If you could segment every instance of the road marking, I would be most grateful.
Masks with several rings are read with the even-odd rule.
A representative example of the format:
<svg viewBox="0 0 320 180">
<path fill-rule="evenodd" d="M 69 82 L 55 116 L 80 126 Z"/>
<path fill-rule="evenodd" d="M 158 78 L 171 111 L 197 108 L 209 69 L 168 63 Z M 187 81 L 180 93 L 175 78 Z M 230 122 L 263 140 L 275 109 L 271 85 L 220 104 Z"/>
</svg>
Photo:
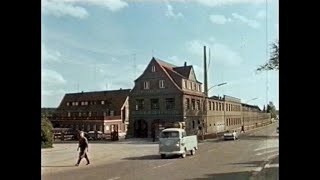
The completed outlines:
<svg viewBox="0 0 320 180">
<path fill-rule="evenodd" d="M 258 172 L 262 170 L 264 168 L 260 167 L 256 167 L 258 168 L 254 168 L 253 171 L 257 171 Z"/>
<path fill-rule="evenodd" d="M 260 153 L 257 153 L 256 156 L 258 156 L 271 153 L 280 151 L 277 149 L 274 150 L 271 150 Z"/>
<path fill-rule="evenodd" d="M 168 163 L 161 165 L 153 167 L 153 169 L 162 167 L 172 164 L 172 162 Z"/>
<path fill-rule="evenodd" d="M 270 168 L 275 167 L 279 167 L 279 164 L 266 164 L 264 168 Z"/>
<path fill-rule="evenodd" d="M 210 149 L 212 150 L 208 150 L 208 152 L 211 152 L 217 149 Z"/>
<path fill-rule="evenodd" d="M 280 147 L 276 144 L 277 145 L 273 145 L 263 146 L 259 148 L 257 148 L 253 151 L 258 151 L 266 149 L 274 148 L 278 148 Z"/>
<path fill-rule="evenodd" d="M 116 177 L 108 179 L 109 180 L 113 180 L 120 179 L 120 177 Z"/>
</svg>

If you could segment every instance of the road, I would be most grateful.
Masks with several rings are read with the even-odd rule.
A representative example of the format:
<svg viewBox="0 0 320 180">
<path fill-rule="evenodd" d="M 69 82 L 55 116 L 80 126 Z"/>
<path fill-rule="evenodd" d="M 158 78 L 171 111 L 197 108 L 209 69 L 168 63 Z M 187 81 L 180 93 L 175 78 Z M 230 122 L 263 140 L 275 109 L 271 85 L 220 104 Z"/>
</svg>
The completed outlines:
<svg viewBox="0 0 320 180">
<path fill-rule="evenodd" d="M 183 159 L 178 157 L 163 159 L 157 154 L 159 145 L 150 143 L 133 144 L 101 144 L 104 154 L 94 157 L 101 160 L 97 163 L 92 158 L 92 165 L 85 166 L 85 159 L 79 167 L 72 167 L 76 159 L 73 156 L 69 162 L 68 167 L 61 166 L 43 167 L 42 179 L 47 180 L 71 180 L 69 179 L 84 180 L 88 179 L 97 180 L 135 179 L 140 180 L 148 179 L 167 180 L 176 180 L 185 179 L 189 180 L 200 179 L 216 179 L 229 180 L 238 179 L 242 180 L 265 179 L 278 179 L 278 172 L 279 140 L 276 131 L 278 123 L 274 123 L 265 127 L 253 130 L 240 135 L 239 140 L 234 141 L 212 140 L 208 140 L 199 144 L 199 149 L 194 156 L 190 155 Z M 113 157 L 114 152 L 118 152 L 117 158 Z M 109 154 L 105 149 L 109 147 L 113 149 L 109 149 Z M 55 156 L 50 159 L 55 159 Z"/>
</svg>

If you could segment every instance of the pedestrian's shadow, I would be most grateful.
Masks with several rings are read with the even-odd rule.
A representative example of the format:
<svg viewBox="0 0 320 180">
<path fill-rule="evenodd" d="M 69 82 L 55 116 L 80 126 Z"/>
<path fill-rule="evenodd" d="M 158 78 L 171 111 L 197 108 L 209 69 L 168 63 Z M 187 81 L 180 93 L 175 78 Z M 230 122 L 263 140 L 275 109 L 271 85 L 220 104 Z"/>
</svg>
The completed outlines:
<svg viewBox="0 0 320 180">
<path fill-rule="evenodd" d="M 70 165 L 62 166 L 56 165 L 58 166 L 40 166 L 43 167 L 76 167 L 74 165 Z"/>
</svg>

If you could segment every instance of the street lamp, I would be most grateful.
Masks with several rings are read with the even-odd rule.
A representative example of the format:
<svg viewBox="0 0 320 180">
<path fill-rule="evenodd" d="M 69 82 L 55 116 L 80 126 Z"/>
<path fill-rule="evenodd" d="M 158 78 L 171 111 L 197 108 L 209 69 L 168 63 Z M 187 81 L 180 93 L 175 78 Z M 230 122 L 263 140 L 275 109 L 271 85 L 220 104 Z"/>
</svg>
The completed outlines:
<svg viewBox="0 0 320 180">
<path fill-rule="evenodd" d="M 245 104 L 246 104 L 250 101 L 252 101 L 257 99 L 259 98 L 253 98 L 251 99 L 246 101 Z"/>
<path fill-rule="evenodd" d="M 208 95 L 208 91 L 215 87 L 220 86 L 227 84 L 226 82 L 223 83 L 219 83 L 221 84 L 214 85 L 207 89 L 205 89 L 205 100 L 204 105 L 205 117 L 203 118 L 202 133 L 202 140 L 204 140 L 204 136 L 205 128 L 207 132 L 207 118 L 208 116 L 207 111 Z"/>
<path fill-rule="evenodd" d="M 214 87 L 221 86 L 227 84 L 225 81 L 224 83 L 222 83 L 212 86 L 208 89 L 208 91 L 212 89 Z"/>
</svg>

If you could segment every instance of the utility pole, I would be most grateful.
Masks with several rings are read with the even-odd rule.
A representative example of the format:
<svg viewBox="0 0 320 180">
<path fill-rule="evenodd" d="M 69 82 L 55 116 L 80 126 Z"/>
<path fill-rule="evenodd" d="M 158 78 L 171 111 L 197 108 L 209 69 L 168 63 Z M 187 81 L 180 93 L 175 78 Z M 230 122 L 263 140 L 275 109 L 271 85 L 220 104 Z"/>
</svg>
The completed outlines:
<svg viewBox="0 0 320 180">
<path fill-rule="evenodd" d="M 205 128 L 207 128 L 206 124 L 207 122 L 207 106 L 208 100 L 207 102 L 208 98 L 208 88 L 207 73 L 207 69 L 206 52 L 206 46 L 204 46 L 204 96 L 205 94 L 204 100 L 203 111 L 204 117 L 203 115 L 202 131 L 202 140 L 204 140 Z"/>
</svg>

